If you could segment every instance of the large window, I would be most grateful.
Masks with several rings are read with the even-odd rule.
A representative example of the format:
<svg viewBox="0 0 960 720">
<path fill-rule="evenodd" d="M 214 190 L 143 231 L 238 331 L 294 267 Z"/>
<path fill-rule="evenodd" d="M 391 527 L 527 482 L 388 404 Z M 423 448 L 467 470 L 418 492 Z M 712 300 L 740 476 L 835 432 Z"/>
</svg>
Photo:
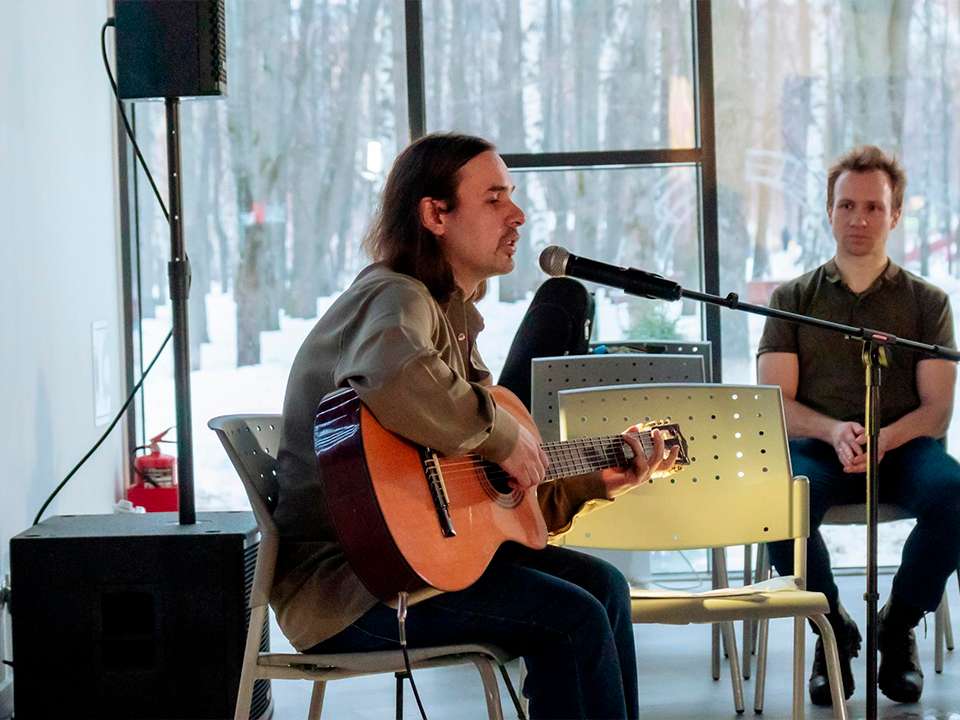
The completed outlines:
<svg viewBox="0 0 960 720">
<path fill-rule="evenodd" d="M 909 180 L 901 224 L 887 242 L 893 260 L 949 291 L 955 312 L 960 308 L 960 268 L 956 262 L 960 209 L 960 118 L 956 106 L 960 87 L 960 8 L 955 0 L 734 0 L 714 3 L 715 84 L 720 224 L 720 280 L 723 293 L 734 291 L 752 302 L 766 303 L 775 285 L 812 269 L 833 256 L 835 245 L 825 212 L 827 168 L 841 153 L 858 143 L 873 143 L 901 157 Z M 723 380 L 749 383 L 755 379 L 755 354 L 764 319 L 723 311 Z M 859 566 L 865 563 L 863 528 L 827 528 L 824 534 L 837 564 Z M 882 526 L 879 546 L 880 564 L 899 564 L 900 549 L 913 521 Z M 960 418 L 951 427 L 950 447 L 960 447 Z"/>
<path fill-rule="evenodd" d="M 397 0 L 228 0 L 228 99 L 183 102 L 181 123 L 186 246 L 194 270 L 190 306 L 195 482 L 198 510 L 246 508 L 242 487 L 206 421 L 215 414 L 280 411 L 289 366 L 305 334 L 366 261 L 357 250 L 393 157 L 418 132 L 457 130 L 490 137 L 505 156 L 518 187 L 516 197 L 528 217 L 516 272 L 493 281 L 481 308 L 487 323 L 479 346 L 496 378 L 532 294 L 543 280 L 536 257 L 547 244 L 560 244 L 578 254 L 661 272 L 697 289 L 702 287 L 700 196 L 702 161 L 697 129 L 698 77 L 693 44 L 695 17 L 691 0 L 426 0 L 420 4 Z M 140 170 L 134 176 L 137 216 L 131 239 L 138 251 L 139 354 L 148 361 L 170 328 L 167 289 L 168 229 Z M 699 305 L 657 303 L 594 287 L 597 292 L 596 339 L 703 337 L 703 320 Z M 175 424 L 172 366 L 168 353 L 147 382 L 138 423 L 142 439 Z M 166 185 L 164 106 L 148 103 L 136 105 L 136 131 L 161 189 Z M 408 76 L 407 49 L 421 57 L 424 77 Z M 407 24 L 413 9 L 420 24 Z"/>
</svg>

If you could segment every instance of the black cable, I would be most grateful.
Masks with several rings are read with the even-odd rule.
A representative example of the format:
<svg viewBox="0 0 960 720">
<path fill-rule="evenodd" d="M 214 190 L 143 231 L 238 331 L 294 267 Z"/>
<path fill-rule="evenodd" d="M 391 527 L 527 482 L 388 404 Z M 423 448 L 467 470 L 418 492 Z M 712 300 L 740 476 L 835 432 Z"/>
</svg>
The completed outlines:
<svg viewBox="0 0 960 720">
<path fill-rule="evenodd" d="M 414 680 L 406 646 L 405 644 L 401 646 L 407 675 L 422 718 L 422 720 L 427 720 L 427 718 Z"/>
<path fill-rule="evenodd" d="M 169 214 L 162 198 L 140 150 L 126 115 L 123 104 L 119 96 L 118 89 L 108 62 L 106 48 L 105 35 L 107 27 L 111 26 L 115 27 L 115 19 L 111 17 L 106 20 L 101 30 L 101 48 L 103 61 L 117 104 L 118 109 L 129 137 L 134 147 L 136 156 L 139 160 L 160 205 L 165 218 L 169 221 Z"/>
<path fill-rule="evenodd" d="M 414 680 L 407 650 L 406 627 L 406 619 L 408 608 L 408 593 L 402 590 L 398 595 L 398 608 L 397 612 L 398 624 L 398 634 L 405 666 L 407 679 L 409 679 L 422 719 L 427 720 L 425 712 Z M 401 682 L 399 689 L 401 694 L 398 701 L 402 701 L 402 695 L 403 687 Z"/>
<path fill-rule="evenodd" d="M 34 520 L 34 525 L 38 524 L 43 513 L 59 492 L 86 461 L 99 447 L 117 424 L 125 411 L 132 402 L 147 376 L 172 336 L 172 329 L 170 330 L 154 357 L 116 416 L 104 433 L 96 443 L 53 491 L 41 507 Z M 101 29 L 101 49 L 104 66 L 117 103 L 118 109 L 136 154 L 156 196 L 165 218 L 169 223 L 169 214 L 144 158 L 137 143 L 133 132 L 126 115 L 107 57 L 105 35 L 107 27 L 115 26 L 115 19 L 111 17 L 106 20 Z"/>
<path fill-rule="evenodd" d="M 59 492 L 86 461 L 98 448 L 117 424 L 126 410 L 132 402 L 147 376 L 172 336 L 172 329 L 167 335 L 153 359 L 148 366 L 117 415 L 97 442 L 77 464 L 51 494 L 40 509 L 34 521 L 34 525 L 40 522 L 42 514 Z"/>
</svg>

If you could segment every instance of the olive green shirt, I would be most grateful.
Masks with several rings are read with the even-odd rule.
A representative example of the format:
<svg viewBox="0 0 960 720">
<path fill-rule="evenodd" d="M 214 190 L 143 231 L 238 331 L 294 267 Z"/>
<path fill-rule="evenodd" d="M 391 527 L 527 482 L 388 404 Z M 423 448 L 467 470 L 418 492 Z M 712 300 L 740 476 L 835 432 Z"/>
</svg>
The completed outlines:
<svg viewBox="0 0 960 720">
<path fill-rule="evenodd" d="M 862 293 L 853 293 L 843 281 L 833 259 L 820 267 L 778 287 L 771 296 L 770 307 L 847 325 L 891 333 L 899 338 L 955 348 L 952 315 L 947 294 L 932 284 L 890 262 L 884 272 Z M 835 332 L 767 318 L 757 353 L 780 352 L 798 354 L 799 374 L 796 400 L 819 413 L 838 420 L 863 422 L 865 409 L 865 371 L 861 356 L 862 343 Z M 888 366 L 881 370 L 881 426 L 886 426 L 920 406 L 916 378 L 916 364 L 926 356 L 899 346 L 887 347 Z"/>
<path fill-rule="evenodd" d="M 316 409 L 324 396 L 338 388 L 351 387 L 383 427 L 408 439 L 452 457 L 474 452 L 494 462 L 502 462 L 514 451 L 518 436 L 518 422 L 492 400 L 490 375 L 474 343 L 484 323 L 474 304 L 458 293 L 442 308 L 420 281 L 375 263 L 363 270 L 312 329 L 294 359 L 285 393 L 277 472 L 279 496 L 274 516 L 281 540 L 271 602 L 282 630 L 296 649 L 305 650 L 345 629 L 378 602 L 348 565 L 326 509 L 314 453 L 313 432 Z M 568 529 L 575 515 L 604 504 L 605 487 L 597 474 L 546 484 L 538 492 L 548 529 L 555 533 Z"/>
</svg>

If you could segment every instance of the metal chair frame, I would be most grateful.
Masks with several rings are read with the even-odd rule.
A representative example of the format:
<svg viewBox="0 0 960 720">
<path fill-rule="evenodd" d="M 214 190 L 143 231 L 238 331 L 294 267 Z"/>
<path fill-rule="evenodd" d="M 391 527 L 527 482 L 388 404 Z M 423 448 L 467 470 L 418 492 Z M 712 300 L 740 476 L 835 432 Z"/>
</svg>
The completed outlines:
<svg viewBox="0 0 960 720">
<path fill-rule="evenodd" d="M 397 685 L 397 719 L 403 718 L 403 680 L 408 677 L 402 651 L 393 651 L 320 654 L 260 652 L 261 632 L 268 609 L 280 539 L 272 514 L 277 502 L 276 457 L 280 433 L 280 415 L 224 415 L 211 419 L 207 425 L 216 432 L 242 481 L 259 527 L 261 538 L 249 604 L 250 618 L 235 714 L 235 720 L 247 719 L 255 680 L 263 678 L 312 680 L 314 684 L 308 714 L 309 720 L 320 718 L 327 681 L 375 674 L 394 673 Z M 495 668 L 499 667 L 519 716 L 523 717 L 521 705 L 504 666 L 515 657 L 492 644 L 479 643 L 418 648 L 408 650 L 411 668 L 416 669 L 449 666 L 470 663 L 475 665 L 482 679 L 488 714 L 491 720 L 502 720 L 502 710 Z"/>
</svg>

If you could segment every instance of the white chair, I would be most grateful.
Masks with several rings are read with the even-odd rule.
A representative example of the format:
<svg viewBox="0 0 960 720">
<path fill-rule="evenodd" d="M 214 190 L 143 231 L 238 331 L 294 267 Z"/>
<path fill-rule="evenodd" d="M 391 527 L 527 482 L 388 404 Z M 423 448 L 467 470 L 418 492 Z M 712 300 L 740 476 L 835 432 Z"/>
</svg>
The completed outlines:
<svg viewBox="0 0 960 720">
<path fill-rule="evenodd" d="M 570 389 L 644 383 L 663 383 L 668 382 L 699 383 L 709 378 L 710 342 L 636 341 L 625 346 L 640 352 L 616 352 L 578 356 L 561 356 L 532 359 L 531 413 L 544 441 L 560 440 L 558 391 Z M 649 568 L 648 554 L 632 553 L 626 554 L 607 550 L 597 554 L 618 566 L 630 580 L 640 574 L 638 567 Z M 712 583 L 715 588 L 728 586 L 724 551 L 718 550 L 712 553 L 713 563 Z M 720 647 L 721 625 L 712 627 L 711 674 L 715 681 L 720 679 Z M 736 711 L 741 713 L 744 709 L 742 684 L 737 660 L 731 662 L 731 677 Z M 728 657 L 737 657 L 736 647 L 731 650 L 734 634 L 723 632 Z M 749 624 L 744 625 L 744 647 L 748 647 Z M 744 661 L 746 673 L 743 677 L 749 677 L 749 660 Z M 620 347 L 610 343 L 608 347 Z"/>
<path fill-rule="evenodd" d="M 316 720 L 320 715 L 327 681 L 373 674 L 395 673 L 397 685 L 397 719 L 402 717 L 402 683 L 407 676 L 402 651 L 395 651 L 318 654 L 261 652 L 262 629 L 267 615 L 279 544 L 279 535 L 272 517 L 278 495 L 276 476 L 276 455 L 280 433 L 280 415 L 235 415 L 214 418 L 208 422 L 209 427 L 216 431 L 245 488 L 261 534 L 253 583 L 249 601 L 250 617 L 235 715 L 236 720 L 248 718 L 254 682 L 262 678 L 311 680 L 314 684 L 308 715 L 309 720 Z M 409 649 L 408 654 L 411 667 L 417 669 L 473 663 L 480 673 L 484 688 L 488 714 L 491 719 L 503 720 L 495 668 L 499 666 L 518 713 L 522 717 L 519 701 L 503 665 L 515 657 L 493 645 L 479 643 Z"/>
<path fill-rule="evenodd" d="M 695 594 L 657 591 L 633 591 L 634 622 L 679 624 L 794 617 L 793 718 L 803 718 L 805 703 L 804 662 L 805 617 L 813 619 L 823 634 L 835 713 L 842 720 L 847 718 L 834 633 L 823 615 L 829 610 L 824 594 L 804 591 L 809 486 L 806 478 L 792 476 L 779 387 L 718 385 L 640 385 L 559 392 L 561 435 L 569 438 L 614 434 L 649 417 L 677 421 L 687 440 L 691 464 L 674 475 L 656 480 L 618 498 L 616 502 L 578 520 L 560 541 L 579 546 L 643 550 L 709 548 L 788 539 L 794 540 L 796 577 L 781 590 L 753 586 Z"/>
</svg>

